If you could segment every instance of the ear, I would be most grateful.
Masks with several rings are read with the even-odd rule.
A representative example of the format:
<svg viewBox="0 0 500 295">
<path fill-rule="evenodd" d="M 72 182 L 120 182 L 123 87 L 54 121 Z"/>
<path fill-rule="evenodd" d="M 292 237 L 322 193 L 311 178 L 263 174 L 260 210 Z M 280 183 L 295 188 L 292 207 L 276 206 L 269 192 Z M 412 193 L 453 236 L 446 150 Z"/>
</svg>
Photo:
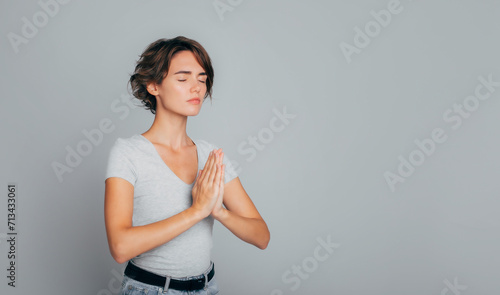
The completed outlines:
<svg viewBox="0 0 500 295">
<path fill-rule="evenodd" d="M 154 96 L 158 95 L 158 85 L 156 83 L 152 82 L 151 82 L 147 84 L 147 90 L 150 94 Z"/>
</svg>

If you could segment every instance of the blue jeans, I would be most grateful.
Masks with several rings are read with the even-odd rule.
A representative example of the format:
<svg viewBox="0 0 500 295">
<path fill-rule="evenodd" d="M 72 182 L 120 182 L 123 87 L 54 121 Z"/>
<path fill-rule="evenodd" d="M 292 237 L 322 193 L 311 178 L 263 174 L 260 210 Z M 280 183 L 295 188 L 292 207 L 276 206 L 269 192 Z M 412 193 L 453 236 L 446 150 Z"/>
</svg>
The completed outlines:
<svg viewBox="0 0 500 295">
<path fill-rule="evenodd" d="M 124 275 L 119 295 L 212 295 L 219 294 L 219 288 L 217 284 L 215 276 L 208 282 L 206 290 L 204 289 L 193 291 L 182 291 L 173 289 L 169 289 L 165 292 L 163 288 L 158 286 L 147 284 L 133 279 L 129 277 L 124 274 Z M 180 278 L 174 278 L 180 280 L 199 279 L 204 277 L 203 273 L 202 275 Z"/>
</svg>

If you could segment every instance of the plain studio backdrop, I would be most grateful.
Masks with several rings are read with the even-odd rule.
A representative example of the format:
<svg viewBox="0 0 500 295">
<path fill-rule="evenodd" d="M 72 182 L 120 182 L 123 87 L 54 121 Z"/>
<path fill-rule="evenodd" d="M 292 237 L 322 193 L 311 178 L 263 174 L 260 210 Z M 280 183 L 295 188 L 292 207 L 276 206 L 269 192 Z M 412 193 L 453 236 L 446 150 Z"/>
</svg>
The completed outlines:
<svg viewBox="0 0 500 295">
<path fill-rule="evenodd" d="M 115 139 L 145 132 L 155 117 L 127 92 L 127 81 L 141 52 L 154 40 L 182 35 L 200 42 L 210 54 L 215 71 L 213 102 L 206 100 L 198 116 L 188 118 L 188 136 L 216 143 L 235 164 L 242 184 L 269 226 L 271 238 L 268 248 L 263 251 L 238 239 L 219 223 L 215 222 L 213 257 L 222 294 L 335 294 L 426 295 L 436 294 L 475 295 L 498 294 L 500 271 L 500 152 L 500 40 L 500 3 L 496 1 L 418 1 L 414 0 L 312 1 L 255 1 L 245 0 L 172 1 L 2 1 L 0 5 L 1 65 L 1 126 L 0 277 L 0 294 L 39 294 L 108 295 L 117 293 L 125 264 L 116 264 L 109 252 L 104 223 L 104 177 L 108 154 Z"/>
</svg>

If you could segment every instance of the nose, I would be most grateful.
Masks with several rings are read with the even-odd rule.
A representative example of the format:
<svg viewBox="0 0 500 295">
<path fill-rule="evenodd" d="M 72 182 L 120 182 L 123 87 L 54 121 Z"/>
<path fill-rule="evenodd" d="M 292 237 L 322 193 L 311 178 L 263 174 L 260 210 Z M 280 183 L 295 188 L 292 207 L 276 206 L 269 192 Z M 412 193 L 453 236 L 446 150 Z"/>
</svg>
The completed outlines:
<svg viewBox="0 0 500 295">
<path fill-rule="evenodd" d="M 199 82 L 195 79 L 194 85 L 192 86 L 192 90 L 196 92 L 200 92 L 201 88 L 200 83 L 202 82 Z"/>
</svg>

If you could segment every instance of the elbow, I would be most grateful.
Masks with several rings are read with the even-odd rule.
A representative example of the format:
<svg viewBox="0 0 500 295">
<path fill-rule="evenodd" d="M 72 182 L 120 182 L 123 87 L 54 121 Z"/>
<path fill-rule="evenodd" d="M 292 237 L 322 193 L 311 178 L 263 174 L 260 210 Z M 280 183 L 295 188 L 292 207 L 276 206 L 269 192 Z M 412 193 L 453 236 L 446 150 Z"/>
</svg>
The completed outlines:
<svg viewBox="0 0 500 295">
<path fill-rule="evenodd" d="M 267 247 L 267 243 L 264 243 L 256 245 L 257 247 L 258 248 L 262 250 L 265 250 Z"/>
<path fill-rule="evenodd" d="M 122 264 L 126 262 L 132 258 L 133 250 L 128 239 L 126 239 L 126 231 L 124 230 L 119 231 L 115 230 L 113 235 L 108 235 L 108 242 L 110 253 L 113 258 L 117 263 Z"/>
<path fill-rule="evenodd" d="M 117 263 L 122 264 L 128 261 L 128 259 L 126 259 L 122 256 L 113 256 L 113 257 Z"/>
<path fill-rule="evenodd" d="M 266 249 L 269 243 L 270 239 L 270 234 L 268 230 L 265 236 L 264 236 L 258 244 L 256 244 L 256 248 L 257 247 L 262 250 Z"/>
<path fill-rule="evenodd" d="M 127 256 L 125 255 L 124 250 L 122 245 L 118 244 L 113 244 L 115 245 L 110 246 L 110 252 L 113 258 L 117 263 L 121 264 L 128 261 L 129 260 Z"/>
</svg>

